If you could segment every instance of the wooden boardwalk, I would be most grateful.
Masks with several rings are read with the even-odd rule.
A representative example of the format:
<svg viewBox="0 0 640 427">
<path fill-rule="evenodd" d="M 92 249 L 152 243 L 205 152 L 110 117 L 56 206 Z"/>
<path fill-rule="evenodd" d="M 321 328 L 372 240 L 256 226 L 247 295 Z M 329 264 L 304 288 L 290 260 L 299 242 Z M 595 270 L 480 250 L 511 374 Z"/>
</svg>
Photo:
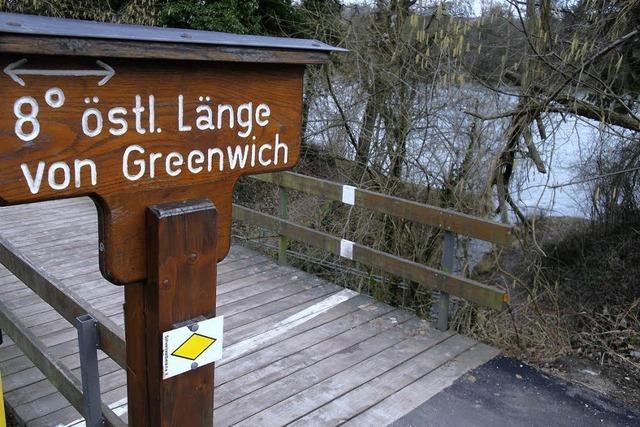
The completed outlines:
<svg viewBox="0 0 640 427">
<path fill-rule="evenodd" d="M 225 316 L 224 357 L 216 367 L 215 422 L 218 426 L 237 425 L 386 425 L 418 406 L 469 370 L 489 360 L 498 353 L 495 349 L 456 334 L 437 331 L 432 324 L 418 319 L 410 313 L 392 307 L 292 268 L 279 266 L 273 260 L 239 245 L 234 245 L 227 259 L 218 266 L 218 313 Z M 92 201 L 84 198 L 0 209 L 0 234 L 27 256 L 118 324 L 122 325 L 123 290 L 105 281 L 98 271 L 97 248 L 97 218 Z M 32 426 L 76 425 L 80 416 L 6 336 L 0 350 L 0 364 L 8 409 L 23 423 Z M 0 265 L 0 299 L 79 377 L 78 347 L 75 328 Z M 117 364 L 100 352 L 101 389 L 104 401 L 126 420 L 126 375 Z"/>
</svg>

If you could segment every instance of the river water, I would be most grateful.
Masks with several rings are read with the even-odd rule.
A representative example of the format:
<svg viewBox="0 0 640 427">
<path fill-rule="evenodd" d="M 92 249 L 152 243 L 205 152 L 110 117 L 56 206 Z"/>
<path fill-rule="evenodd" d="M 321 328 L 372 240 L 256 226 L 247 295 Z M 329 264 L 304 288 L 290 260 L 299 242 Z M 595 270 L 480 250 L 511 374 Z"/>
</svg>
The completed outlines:
<svg viewBox="0 0 640 427">
<path fill-rule="evenodd" d="M 473 190 L 480 192 L 486 183 L 489 166 L 504 143 L 504 135 L 509 119 L 479 121 L 463 111 L 473 111 L 489 117 L 512 109 L 517 101 L 517 96 L 496 94 L 477 86 L 466 85 L 462 87 L 454 86 L 438 90 L 437 94 L 417 98 L 412 119 L 414 124 L 408 140 L 406 174 L 408 180 L 420 184 L 440 185 L 456 157 L 459 161 L 469 142 L 469 129 L 475 119 L 480 136 L 480 143 L 475 158 Z M 532 135 L 547 170 L 545 174 L 538 172 L 533 163 L 522 152 L 517 156 L 515 172 L 511 185 L 511 193 L 521 210 L 529 215 L 589 217 L 592 183 L 573 183 L 585 179 L 582 166 L 598 153 L 603 141 L 610 136 L 594 121 L 556 114 L 542 116 L 548 138 L 541 140 L 536 126 L 532 126 Z M 339 114 L 332 99 L 327 96 L 314 99 L 310 112 L 306 139 L 339 157 L 353 158 L 353 150 L 350 145 Z M 356 90 L 342 88 L 337 94 L 352 131 L 356 137 L 361 123 L 364 102 Z M 372 157 L 372 165 L 385 168 L 385 161 Z M 527 149 L 523 142 L 520 148 L 523 152 Z M 385 130 L 379 129 L 378 138 Z M 379 148 L 379 152 L 385 152 L 384 148 Z"/>
</svg>

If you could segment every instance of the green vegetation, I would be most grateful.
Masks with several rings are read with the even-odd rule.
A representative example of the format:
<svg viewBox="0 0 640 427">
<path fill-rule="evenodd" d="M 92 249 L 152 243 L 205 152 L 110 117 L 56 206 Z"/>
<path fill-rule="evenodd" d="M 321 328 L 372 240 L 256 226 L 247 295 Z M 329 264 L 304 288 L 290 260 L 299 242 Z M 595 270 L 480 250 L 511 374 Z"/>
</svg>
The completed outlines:
<svg viewBox="0 0 640 427">
<path fill-rule="evenodd" d="M 119 23 L 164 26 L 236 33 L 242 34 L 292 35 L 300 31 L 301 25 L 301 17 L 291 0 L 111 0 L 107 1 L 95 0 L 58 0 L 54 1 L 38 0 L 4 0 L 0 5 L 0 10 L 20 13 Z"/>
</svg>

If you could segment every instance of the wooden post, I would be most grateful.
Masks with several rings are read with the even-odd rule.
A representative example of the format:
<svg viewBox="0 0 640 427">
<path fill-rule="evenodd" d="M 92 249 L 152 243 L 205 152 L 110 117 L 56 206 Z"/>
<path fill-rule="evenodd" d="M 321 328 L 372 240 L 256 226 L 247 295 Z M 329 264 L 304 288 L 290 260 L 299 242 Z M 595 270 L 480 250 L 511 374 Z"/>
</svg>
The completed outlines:
<svg viewBox="0 0 640 427">
<path fill-rule="evenodd" d="M 279 186 L 279 217 L 282 219 L 288 219 L 288 191 L 284 186 Z M 279 246 L 278 263 L 281 265 L 287 265 L 287 253 L 289 242 L 288 238 L 284 235 L 280 235 Z"/>
<path fill-rule="evenodd" d="M 129 412 L 129 423 L 133 426 L 213 426 L 213 415 L 214 364 L 209 364 L 171 378 L 162 380 L 162 333 L 171 329 L 176 324 L 203 316 L 208 318 L 215 317 L 216 297 L 216 272 L 217 210 L 209 200 L 199 200 L 152 206 L 147 212 L 148 281 L 144 284 L 127 285 L 125 292 L 125 313 L 127 349 Z"/>
</svg>

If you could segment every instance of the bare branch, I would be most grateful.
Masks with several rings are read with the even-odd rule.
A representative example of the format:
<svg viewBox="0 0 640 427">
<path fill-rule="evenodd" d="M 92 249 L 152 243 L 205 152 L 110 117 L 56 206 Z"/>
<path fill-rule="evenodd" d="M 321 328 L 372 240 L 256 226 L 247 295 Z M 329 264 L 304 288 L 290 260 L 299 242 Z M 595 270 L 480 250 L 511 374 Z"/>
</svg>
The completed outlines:
<svg viewBox="0 0 640 427">
<path fill-rule="evenodd" d="M 356 151 L 358 147 L 357 141 L 341 105 L 335 94 L 329 73 L 326 66 L 324 72 L 326 79 L 328 89 L 332 99 L 338 110 L 349 138 L 351 144 Z"/>
<path fill-rule="evenodd" d="M 506 113 L 490 116 L 484 116 L 476 112 L 467 110 L 462 110 L 462 112 L 476 118 L 480 119 L 484 121 L 488 121 L 501 119 L 513 116 L 514 115 L 518 113 L 515 111 L 511 111 Z"/>
<path fill-rule="evenodd" d="M 582 116 L 591 119 L 605 122 L 612 125 L 616 125 L 634 131 L 640 131 L 640 122 L 634 118 L 623 114 L 617 113 L 609 109 L 605 109 L 597 107 L 590 103 L 567 95 L 557 96 L 554 101 L 564 106 L 564 108 L 559 108 L 551 106 L 546 111 L 555 112 L 568 112 Z"/>
</svg>

